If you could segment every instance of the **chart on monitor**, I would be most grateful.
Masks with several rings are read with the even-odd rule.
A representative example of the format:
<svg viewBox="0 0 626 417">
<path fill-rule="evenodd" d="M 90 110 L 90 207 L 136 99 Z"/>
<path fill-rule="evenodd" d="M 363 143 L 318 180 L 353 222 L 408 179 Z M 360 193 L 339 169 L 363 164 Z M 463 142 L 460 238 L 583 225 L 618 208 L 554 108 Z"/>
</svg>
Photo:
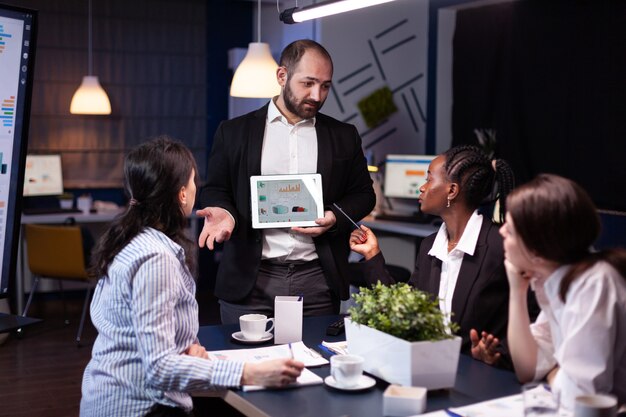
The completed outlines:
<svg viewBox="0 0 626 417">
<path fill-rule="evenodd" d="M 20 215 L 24 165 L 27 146 L 30 106 L 34 68 L 34 58 L 37 20 L 35 11 L 0 4 L 0 246 L 2 250 L 0 261 L 1 276 L 0 283 L 0 297 L 7 296 L 9 279 L 15 272 L 20 223 Z"/>
<path fill-rule="evenodd" d="M 432 155 L 389 154 L 386 158 L 384 166 L 384 184 L 383 189 L 384 195 L 387 201 L 383 216 L 377 217 L 408 216 L 419 216 L 419 205 L 417 200 L 420 194 L 419 188 L 425 183 L 428 169 L 430 162 L 436 157 Z"/>
</svg>

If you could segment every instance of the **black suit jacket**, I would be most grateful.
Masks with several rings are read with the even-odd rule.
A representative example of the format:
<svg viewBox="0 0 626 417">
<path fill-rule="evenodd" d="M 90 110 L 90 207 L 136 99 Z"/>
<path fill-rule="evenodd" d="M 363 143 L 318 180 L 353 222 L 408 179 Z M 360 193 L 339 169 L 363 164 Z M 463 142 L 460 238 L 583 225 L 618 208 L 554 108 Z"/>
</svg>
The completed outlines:
<svg viewBox="0 0 626 417">
<path fill-rule="evenodd" d="M 458 334 L 463 338 L 462 351 L 467 353 L 471 345 L 469 334 L 470 329 L 474 328 L 479 332 L 484 330 L 493 334 L 502 340 L 506 337 L 508 314 L 509 286 L 504 266 L 504 256 L 502 240 L 498 232 L 498 226 L 484 218 L 479 235 L 474 256 L 465 253 L 452 300 L 452 320 L 460 325 Z M 434 298 L 438 298 L 441 272 L 441 260 L 427 254 L 435 241 L 436 233 L 422 240 L 417 258 L 415 269 L 409 281 L 414 287 L 431 294 Z M 367 261 L 364 270 L 367 283 L 374 283 L 379 280 L 387 284 L 394 282 L 384 267 L 384 257 L 380 254 Z"/>
<path fill-rule="evenodd" d="M 262 231 L 252 229 L 249 177 L 261 174 L 261 156 L 268 105 L 258 110 L 234 119 L 222 122 L 216 132 L 208 165 L 207 184 L 201 189 L 200 202 L 202 207 L 215 206 L 224 208 L 234 216 L 236 223 L 232 236 L 225 244 L 216 279 L 215 294 L 218 298 L 234 303 L 247 296 L 255 284 L 262 252 Z M 349 277 L 347 260 L 349 253 L 349 235 L 353 227 L 348 220 L 331 205 L 336 202 L 349 216 L 358 221 L 370 212 L 375 204 L 375 196 L 361 145 L 361 139 L 355 127 L 318 113 L 315 126 L 318 148 L 317 172 L 321 174 L 325 208 L 335 211 L 337 222 L 334 227 L 314 240 L 316 250 L 330 288 L 337 298 L 347 299 L 349 295 Z"/>
</svg>

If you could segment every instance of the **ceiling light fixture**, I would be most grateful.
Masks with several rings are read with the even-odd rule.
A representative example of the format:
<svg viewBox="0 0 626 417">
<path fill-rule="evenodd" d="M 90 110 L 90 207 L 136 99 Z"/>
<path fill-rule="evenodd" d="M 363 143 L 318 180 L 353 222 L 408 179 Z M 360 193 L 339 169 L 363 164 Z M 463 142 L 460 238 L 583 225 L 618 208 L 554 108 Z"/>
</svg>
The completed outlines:
<svg viewBox="0 0 626 417">
<path fill-rule="evenodd" d="M 230 95 L 234 97 L 259 98 L 270 98 L 280 94 L 280 87 L 277 81 L 276 72 L 278 65 L 271 54 L 269 44 L 261 42 L 261 1 L 258 0 L 257 25 L 257 42 L 253 42 L 249 43 L 248 51 L 234 73 L 230 91 Z"/>
<path fill-rule="evenodd" d="M 111 114 L 111 107 L 109 99 L 105 91 L 100 84 L 97 76 L 92 75 L 93 66 L 92 61 L 92 11 L 91 0 L 88 0 L 88 75 L 84 76 L 81 84 L 72 97 L 70 108 L 70 114 L 77 114 L 106 115 Z"/>
<path fill-rule="evenodd" d="M 394 1 L 395 0 L 330 0 L 300 8 L 296 7 L 287 9 L 280 13 L 279 20 L 287 24 L 292 24 L 323 17 L 363 8 Z"/>
</svg>

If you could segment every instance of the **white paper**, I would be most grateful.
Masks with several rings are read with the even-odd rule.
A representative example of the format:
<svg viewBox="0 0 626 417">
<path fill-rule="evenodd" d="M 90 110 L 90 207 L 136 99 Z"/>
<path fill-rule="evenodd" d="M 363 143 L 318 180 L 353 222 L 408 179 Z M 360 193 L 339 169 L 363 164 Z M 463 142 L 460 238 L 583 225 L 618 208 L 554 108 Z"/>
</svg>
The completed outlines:
<svg viewBox="0 0 626 417">
<path fill-rule="evenodd" d="M 278 345 L 248 349 L 233 349 L 217 351 L 212 351 L 208 352 L 210 359 L 216 359 L 249 362 L 258 362 L 267 360 L 292 357 L 288 344 L 283 345 Z M 291 344 L 291 349 L 295 360 L 303 362 L 306 367 L 313 367 L 328 364 L 329 362 L 317 352 L 307 347 L 302 341 Z"/>
<path fill-rule="evenodd" d="M 208 354 L 210 360 L 227 360 L 245 362 L 258 362 L 275 359 L 291 357 L 291 351 L 295 360 L 303 362 L 305 366 L 318 366 L 328 364 L 328 361 L 318 353 L 310 349 L 302 342 L 291 343 L 291 350 L 290 352 L 289 345 L 278 345 L 248 349 L 235 349 L 215 351 L 209 351 Z M 289 386 L 300 386 L 318 384 L 324 383 L 322 378 L 305 368 L 295 383 Z M 263 386 L 248 385 L 241 388 L 245 391 L 251 391 L 265 389 Z"/>
<path fill-rule="evenodd" d="M 461 407 L 455 408 L 450 408 L 450 411 L 464 417 L 489 417 L 496 416 L 519 417 L 523 417 L 524 414 L 523 399 L 521 394 L 518 394 L 510 396 L 502 397 Z M 572 417 L 572 413 L 563 409 L 559 409 L 559 417 Z"/>
<path fill-rule="evenodd" d="M 334 342 L 330 342 L 322 341 L 322 345 L 332 352 L 342 355 L 343 354 L 348 354 L 348 350 L 347 341 Z"/>
<path fill-rule="evenodd" d="M 301 374 L 296 381 L 296 383 L 285 386 L 285 388 L 289 388 L 299 386 L 314 385 L 324 383 L 322 378 L 306 368 L 304 368 Z M 267 388 L 263 386 L 253 385 L 246 385 L 242 387 L 242 391 L 254 391 L 266 389 Z"/>
</svg>

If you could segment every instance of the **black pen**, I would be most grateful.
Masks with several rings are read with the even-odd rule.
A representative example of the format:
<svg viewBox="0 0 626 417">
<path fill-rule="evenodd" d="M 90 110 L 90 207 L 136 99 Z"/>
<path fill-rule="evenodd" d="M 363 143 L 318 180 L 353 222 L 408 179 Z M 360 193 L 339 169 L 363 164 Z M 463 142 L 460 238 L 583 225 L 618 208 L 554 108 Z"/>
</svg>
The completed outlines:
<svg viewBox="0 0 626 417">
<path fill-rule="evenodd" d="M 341 207 L 340 207 L 335 203 L 332 204 L 349 220 L 358 230 L 361 230 L 360 226 L 345 213 Z"/>
</svg>

